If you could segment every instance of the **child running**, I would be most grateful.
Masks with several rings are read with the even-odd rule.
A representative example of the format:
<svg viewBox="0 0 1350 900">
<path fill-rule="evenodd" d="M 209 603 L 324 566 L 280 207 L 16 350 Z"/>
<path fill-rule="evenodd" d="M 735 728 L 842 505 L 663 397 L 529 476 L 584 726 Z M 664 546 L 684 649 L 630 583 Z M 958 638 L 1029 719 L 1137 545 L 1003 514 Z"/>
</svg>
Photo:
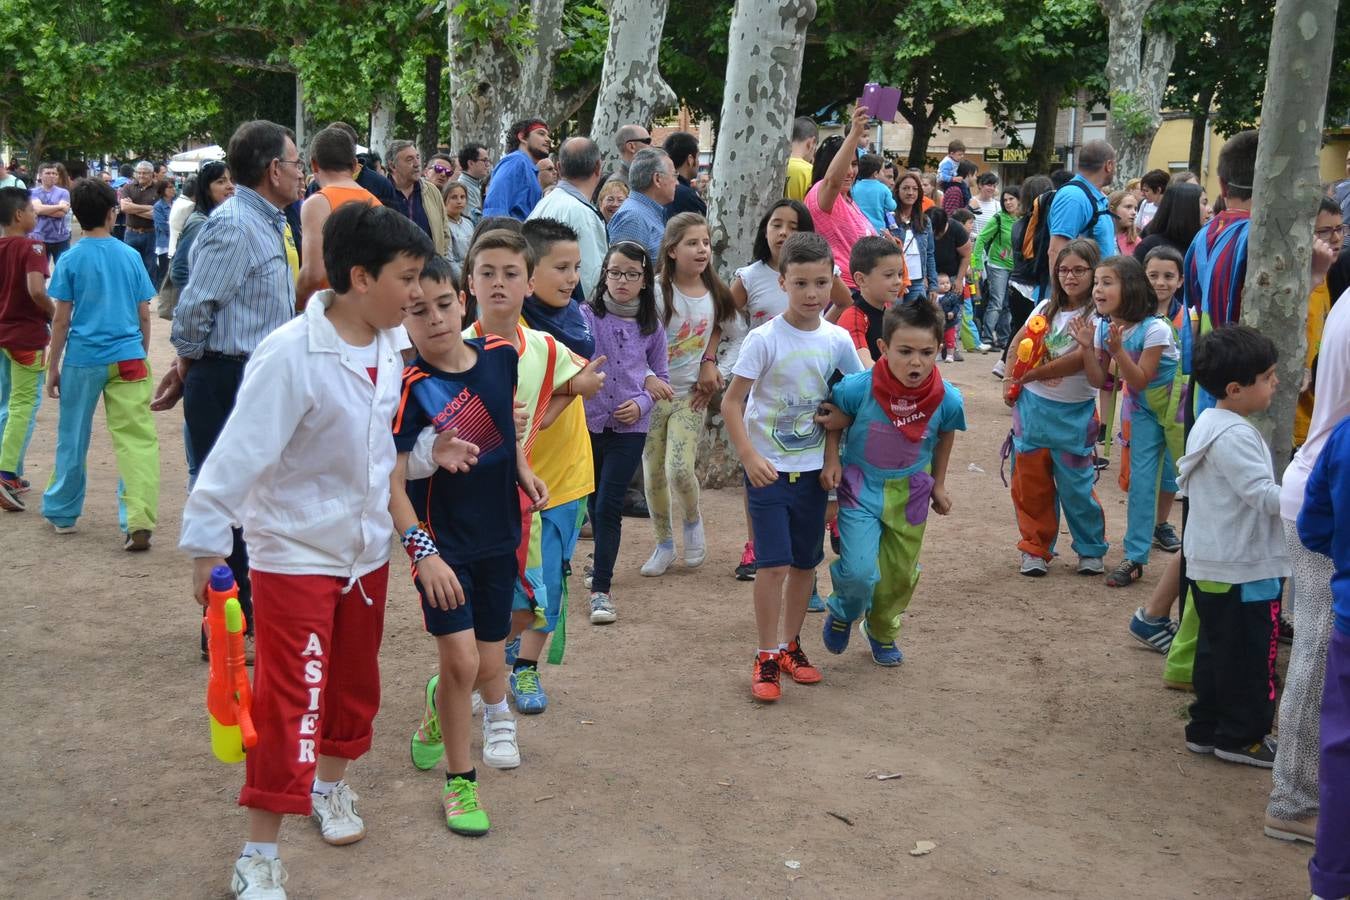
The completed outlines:
<svg viewBox="0 0 1350 900">
<path fill-rule="evenodd" d="M 699 507 L 699 484 L 695 467 L 699 442 L 712 396 L 724 386 L 716 358 L 724 327 L 737 315 L 730 292 L 711 266 L 711 239 L 706 219 L 695 213 L 679 213 L 668 221 L 662 245 L 661 268 L 656 295 L 657 311 L 667 338 L 669 383 L 674 398 L 658 400 L 652 408 L 649 429 L 642 458 L 646 499 L 657 545 L 641 569 L 642 576 L 661 576 L 676 559 L 673 512 L 681 523 L 685 565 L 692 568 L 701 565 L 706 555 L 704 528 Z"/>
<path fill-rule="evenodd" d="M 842 556 L 831 565 L 833 590 L 821 637 L 827 650 L 838 655 L 846 650 L 853 623 L 867 613 L 860 630 L 868 641 L 876 665 L 899 666 L 904 656 L 896 644 L 902 615 L 910 603 L 919 575 L 918 561 L 929 507 L 942 516 L 952 509 L 945 479 L 956 430 L 966 430 L 961 393 L 942 379 L 936 365 L 944 330 L 944 316 L 927 301 L 895 306 L 885 314 L 879 345 L 881 356 L 868 371 L 847 376 L 834 387 L 830 401 L 853 422 L 846 430 L 842 469 L 839 448 L 841 433 L 833 430 L 827 436 L 823 480 L 838 484 Z"/>
<path fill-rule="evenodd" d="M 901 246 L 892 239 L 874 236 L 858 239 L 850 252 L 850 267 L 856 288 L 852 295 L 852 305 L 843 312 L 836 323 L 848 332 L 863 368 L 870 367 L 882 354 L 882 323 L 885 312 L 897 301 L 905 286 L 905 272 Z"/>
<path fill-rule="evenodd" d="M 1169 447 L 1177 457 L 1183 449 L 1181 429 L 1176 421 L 1181 391 L 1176 384 L 1180 352 L 1170 323 L 1156 316 L 1157 298 L 1147 281 L 1143 267 L 1131 256 L 1119 255 L 1103 260 L 1096 269 L 1092 297 L 1100 322 L 1077 317 L 1070 324 L 1071 334 L 1083 349 L 1084 373 L 1095 389 L 1105 385 L 1108 365 L 1113 362 L 1124 387 L 1125 412 L 1131 424 L 1130 441 L 1131 457 L 1124 558 L 1106 577 L 1107 587 L 1126 587 L 1141 577 L 1148 561 L 1155 531 L 1159 488 L 1165 472 L 1165 452 Z"/>
<path fill-rule="evenodd" d="M 1044 576 L 1055 553 L 1061 508 L 1068 522 L 1079 575 L 1100 575 L 1105 571 L 1102 559 L 1107 550 L 1103 509 L 1094 492 L 1093 452 L 1099 428 L 1094 390 L 1084 374 L 1084 354 L 1069 328 L 1074 319 L 1090 320 L 1093 273 L 1100 256 L 1093 240 L 1077 239 L 1068 242 L 1053 261 L 1051 297 L 1038 303 L 1031 315 L 1042 315 L 1048 322 L 1045 360 L 1014 382 L 1010 364 L 1004 381 L 1005 391 L 1017 382 L 1023 386 L 1013 406 L 1013 429 L 1003 451 L 1013 455 L 1011 494 L 1021 537 L 1021 575 Z M 1025 325 L 1008 344 L 1015 349 L 1026 333 Z"/>
<path fill-rule="evenodd" d="M 470 761 L 471 693 L 478 687 L 488 710 L 483 726 L 483 761 L 493 768 L 514 768 L 521 762 L 517 743 L 500 736 L 493 714 L 507 716 L 503 670 L 505 640 L 510 630 L 521 526 L 519 491 L 528 496 L 531 511 L 547 503 L 547 487 L 531 470 L 522 444 L 516 440 L 513 405 L 519 359 L 510 342 L 495 335 L 466 339 L 461 336 L 464 298 L 455 290 L 449 259 L 432 255 L 420 274 L 421 294 L 408 305 L 403 322 L 419 353 L 404 372 L 401 396 L 392 431 L 399 455 L 393 476 L 390 507 L 395 528 L 410 556 L 427 631 L 436 638 L 440 667 L 427 686 L 427 705 L 437 711 L 441 742 L 412 739 L 412 760 L 419 769 L 432 768 L 444 754 L 448 767 L 441 798 L 447 827 L 458 834 L 482 835 L 491 825 L 479 802 L 477 773 Z M 438 468 L 428 479 L 406 482 L 407 460 L 425 426 L 443 432 L 451 429 L 476 448 L 475 461 L 464 473 Z"/>
<path fill-rule="evenodd" d="M 1275 712 L 1277 639 L 1283 582 L 1292 572 L 1280 516 L 1280 487 L 1275 481 L 1271 453 L 1260 433 L 1246 418 L 1269 408 L 1277 383 L 1277 350 L 1272 340 L 1245 326 L 1231 325 L 1214 329 L 1195 344 L 1192 361 L 1195 382 L 1217 400 L 1216 406 L 1202 411 L 1186 441 L 1186 455 L 1178 460 L 1179 485 L 1189 499 L 1189 515 L 1183 539 L 1187 586 L 1200 618 L 1192 678 L 1195 693 L 1185 734 L 1187 750 L 1236 763 L 1272 769 L 1277 745 L 1270 734 Z"/>
<path fill-rule="evenodd" d="M 557 417 L 537 434 L 533 450 L 533 468 L 549 489 L 549 500 L 540 514 L 539 544 L 543 581 L 543 602 L 538 605 L 535 620 L 521 632 L 514 656 L 508 651 L 508 663 L 513 667 L 509 682 L 518 713 L 543 713 L 549 701 L 540 679 L 539 667 L 546 644 L 553 634 L 549 662 L 560 664 L 565 646 L 565 623 L 568 595 L 566 574 L 578 539 L 583 502 L 595 489 L 590 439 L 582 403 L 565 394 L 562 400 L 551 400 L 550 408 L 566 403 Z M 578 301 L 582 255 L 576 233 L 568 226 L 553 219 L 542 218 L 525 221 L 521 230 L 536 260 L 532 294 L 524 300 L 523 317 L 530 327 L 554 339 L 578 358 L 589 359 L 594 356 L 595 340 Z"/>
<path fill-rule="evenodd" d="M 787 310 L 788 298 L 779 276 L 781 251 L 784 243 L 793 234 L 799 232 L 814 232 L 814 224 L 806 206 L 797 200 L 782 199 L 775 202 L 759 223 L 753 248 L 754 261 L 736 270 L 730 287 L 734 305 L 747 317 L 749 329 L 754 330 Z M 754 579 L 756 570 L 752 526 L 747 504 L 746 510 L 747 538 L 735 575 L 738 580 L 749 581 Z M 834 266 L 830 302 L 846 308 L 850 303 L 850 292 L 841 279 L 838 267 Z"/>
<path fill-rule="evenodd" d="M 722 402 L 727 429 L 744 467 L 758 569 L 755 576 L 754 605 L 759 646 L 752 666 L 752 696 L 762 702 L 774 702 L 781 697 L 780 668 L 799 684 L 819 683 L 822 673 L 809 663 L 799 641 L 817 566 L 822 559 L 827 492 L 838 486 L 823 478 L 825 431 L 814 421 L 821 403 L 828 397 L 828 381 L 836 370 L 848 375 L 864 368 L 846 331 L 821 319 L 833 283 L 831 246 L 818 234 L 796 233 L 785 242 L 780 253 L 780 284 L 789 297 L 786 312 L 748 335 L 733 370 L 734 378 Z"/>
<path fill-rule="evenodd" d="M 159 485 L 159 445 L 150 405 L 153 388 L 146 359 L 150 336 L 150 302 L 156 294 L 139 254 L 110 234 L 118 206 L 117 194 L 100 180 L 82 179 L 72 187 L 72 208 L 85 236 L 58 260 L 48 291 L 56 305 L 49 359 L 47 393 L 60 402 L 55 464 L 43 501 L 43 514 L 58 534 L 74 533 L 85 499 L 86 465 L 92 419 L 101 396 L 120 477 L 118 492 L 119 525 L 124 534 L 123 548 L 129 551 L 148 551 L 156 521 Z"/>
<path fill-rule="evenodd" d="M 30 488 L 23 475 L 26 452 L 33 433 L 41 400 L 50 322 L 56 310 L 45 289 L 48 267 L 45 243 L 27 237 L 37 226 L 37 217 L 30 194 L 22 188 L 0 188 L 0 286 L 0 510 L 22 511 L 27 507 L 21 496 Z"/>
<path fill-rule="evenodd" d="M 248 839 L 233 869 L 232 890 L 240 900 L 284 900 L 286 873 L 277 855 L 282 815 L 313 815 L 326 842 L 343 846 L 363 839 L 366 829 L 345 776 L 348 764 L 368 751 L 381 696 L 378 666 L 393 529 L 388 506 L 396 453 L 390 427 L 398 402 L 402 361 L 395 333 L 407 305 L 421 297 L 418 274 L 435 249 L 423 231 L 392 209 L 350 204 L 335 211 L 324 225 L 325 267 L 334 291 L 317 294 L 302 314 L 269 334 L 258 346 L 245 371 L 235 407 L 202 469 L 184 510 L 180 548 L 193 557 L 194 598 L 205 607 L 208 576 L 233 550 L 232 524 L 241 523 L 249 543 L 257 649 L 252 711 L 259 743 L 247 753 L 245 784 L 238 803 L 249 808 Z"/>
<path fill-rule="evenodd" d="M 591 623 L 598 625 L 616 622 L 617 612 L 611 596 L 611 582 L 620 544 L 624 494 L 642 459 L 654 401 L 645 385 L 648 371 L 668 384 L 668 356 L 666 334 L 655 305 L 653 265 L 644 246 L 632 241 L 621 241 L 611 246 L 602 268 L 602 282 L 584 311 L 595 339 L 597 359 L 609 359 L 604 387 L 586 403 L 585 411 L 592 447 L 595 489 L 588 507 L 594 535 L 594 558 L 591 589 Z"/>
</svg>

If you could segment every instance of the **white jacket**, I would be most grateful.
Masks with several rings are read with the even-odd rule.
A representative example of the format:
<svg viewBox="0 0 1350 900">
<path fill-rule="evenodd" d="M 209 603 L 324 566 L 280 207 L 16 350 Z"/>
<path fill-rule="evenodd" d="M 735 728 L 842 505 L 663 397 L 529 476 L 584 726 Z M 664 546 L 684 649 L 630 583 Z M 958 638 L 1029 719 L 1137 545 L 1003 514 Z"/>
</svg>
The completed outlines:
<svg viewBox="0 0 1350 900">
<path fill-rule="evenodd" d="M 389 482 L 396 458 L 391 425 L 398 403 L 403 365 L 396 330 L 378 332 L 378 375 L 374 385 L 365 369 L 348 355 L 324 312 L 332 301 L 332 292 L 320 292 L 301 315 L 269 334 L 260 344 L 247 365 L 233 411 L 202 468 L 184 511 L 179 548 L 193 556 L 228 556 L 232 546 L 231 526 L 242 525 L 253 568 L 272 573 L 332 575 L 354 580 L 388 561 L 392 535 Z"/>
<path fill-rule="evenodd" d="M 1189 512 L 1183 538 L 1187 578 L 1238 584 L 1292 575 L 1280 514 L 1280 487 L 1274 480 L 1271 454 L 1261 434 L 1242 415 L 1213 407 L 1201 413 L 1187 439 L 1185 455 L 1178 461 L 1178 487 L 1189 499 Z"/>
</svg>

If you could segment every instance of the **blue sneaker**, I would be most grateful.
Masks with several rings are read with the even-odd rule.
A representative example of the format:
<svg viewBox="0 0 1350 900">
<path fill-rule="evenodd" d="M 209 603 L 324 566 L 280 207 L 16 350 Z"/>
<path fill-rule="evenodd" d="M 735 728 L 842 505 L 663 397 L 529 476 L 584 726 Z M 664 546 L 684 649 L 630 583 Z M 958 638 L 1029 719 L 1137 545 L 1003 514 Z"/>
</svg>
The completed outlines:
<svg viewBox="0 0 1350 900">
<path fill-rule="evenodd" d="M 903 662 L 903 654 L 894 642 L 883 643 L 876 640 L 868 633 L 865 620 L 860 625 L 860 631 L 869 643 L 874 664 L 885 667 L 897 667 Z"/>
<path fill-rule="evenodd" d="M 517 637 L 505 644 L 505 663 L 508 668 L 513 668 L 517 659 L 520 648 L 520 636 Z"/>
<path fill-rule="evenodd" d="M 851 631 L 851 622 L 835 618 L 833 612 L 827 611 L 824 621 L 822 635 L 822 641 L 826 649 L 833 654 L 842 654 L 847 649 Z"/>
<path fill-rule="evenodd" d="M 1129 626 L 1130 634 L 1142 644 L 1155 651 L 1164 654 L 1168 652 L 1179 625 L 1165 616 L 1154 620 L 1146 614 L 1143 608 L 1138 608 L 1132 617 Z"/>
<path fill-rule="evenodd" d="M 537 668 L 532 666 L 511 672 L 510 678 L 510 688 L 514 698 L 517 711 L 522 714 L 537 714 L 545 711 L 548 704 L 548 698 L 541 685 Z"/>
<path fill-rule="evenodd" d="M 817 590 L 813 586 L 813 590 L 808 602 L 807 612 L 824 612 L 827 608 L 825 601 L 820 596 Z"/>
</svg>

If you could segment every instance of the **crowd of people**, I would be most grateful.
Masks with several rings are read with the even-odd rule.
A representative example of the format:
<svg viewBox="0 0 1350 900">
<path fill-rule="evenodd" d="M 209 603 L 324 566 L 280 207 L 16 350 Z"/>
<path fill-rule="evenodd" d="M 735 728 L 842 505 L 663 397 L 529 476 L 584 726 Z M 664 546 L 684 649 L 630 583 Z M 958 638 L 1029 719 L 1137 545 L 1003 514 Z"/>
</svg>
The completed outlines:
<svg viewBox="0 0 1350 900">
<path fill-rule="evenodd" d="M 447 828 L 471 836 L 490 830 L 470 745 L 480 726 L 482 765 L 505 770 L 522 764 L 515 715 L 547 711 L 542 664 L 561 661 L 572 565 L 584 526 L 594 542 L 584 577 L 591 625 L 616 623 L 625 495 L 637 480 L 650 513 L 652 551 L 635 570 L 652 579 L 707 559 L 696 457 L 715 400 L 745 474 L 746 540 L 735 576 L 754 583 L 750 693 L 763 704 L 823 679 L 801 638 L 809 611 L 820 611 L 823 649 L 844 654 L 856 625 L 877 666 L 901 665 L 900 623 L 915 591 L 927 515 L 953 509 L 946 473 L 965 404 L 937 367 L 989 352 L 1013 418 L 1005 448 L 1021 575 L 1050 576 L 1063 515 L 1079 573 L 1124 590 L 1139 580 L 1155 548 L 1169 555 L 1165 573 L 1129 622 L 1129 634 L 1165 656 L 1164 683 L 1194 693 L 1184 740 L 1190 752 L 1274 771 L 1266 834 L 1316 843 L 1311 888 L 1325 898 L 1350 892 L 1350 423 L 1350 303 L 1339 303 L 1350 269 L 1342 207 L 1329 196 L 1316 213 L 1305 381 L 1295 430 L 1300 449 L 1278 485 L 1268 448 L 1247 417 L 1269 407 L 1276 383 L 1274 342 L 1240 323 L 1258 134 L 1232 136 L 1217 161 L 1222 196 L 1212 208 L 1194 178 L 1152 171 L 1118 191 L 1115 150 L 1103 140 L 1079 148 L 1075 169 L 1003 186 L 952 142 L 935 173 L 904 169 L 868 149 L 871 123 L 859 108 L 842 134 L 823 139 L 810 118 L 793 123 L 783 193 L 757 222 L 752 253 L 725 283 L 715 267 L 697 138 L 675 131 L 657 148 L 645 126 L 625 125 L 612 137 L 611 165 L 594 139 L 572 136 L 555 151 L 546 121 L 512 124 L 499 161 L 480 143 L 424 160 L 409 140 L 358 158 L 356 130 L 337 121 L 299 148 L 288 129 L 264 120 L 240 125 L 222 161 L 208 162 L 180 185 L 141 161 L 117 185 L 43 163 L 36 188 L 0 185 L 0 508 L 25 511 L 24 459 L 44 391 L 59 403 L 56 452 L 40 511 L 58 535 L 74 532 L 82 512 L 92 417 L 101 397 L 117 461 L 119 522 L 127 551 L 151 548 L 161 488 L 155 417 L 181 403 L 189 489 L 178 546 L 193 558 L 194 595 L 203 604 L 212 578 L 233 578 L 258 660 L 252 710 L 259 732 L 238 802 L 249 808 L 248 838 L 231 874 L 238 898 L 285 897 L 277 837 L 284 814 L 313 815 L 325 841 L 342 846 L 365 836 L 347 766 L 368 751 L 381 696 L 377 663 L 394 538 L 405 548 L 439 663 L 408 746 L 416 768 L 447 767 L 441 796 Z M 1094 488 L 1113 444 L 1128 510 L 1120 560 L 1108 570 L 1105 518 Z M 152 300 L 177 356 L 156 383 L 148 367 Z M 1276 641 L 1293 633 L 1275 741 Z M 815 578 L 829 542 L 832 592 L 822 599 Z M 1182 534 L 1168 521 L 1182 495 Z"/>
</svg>

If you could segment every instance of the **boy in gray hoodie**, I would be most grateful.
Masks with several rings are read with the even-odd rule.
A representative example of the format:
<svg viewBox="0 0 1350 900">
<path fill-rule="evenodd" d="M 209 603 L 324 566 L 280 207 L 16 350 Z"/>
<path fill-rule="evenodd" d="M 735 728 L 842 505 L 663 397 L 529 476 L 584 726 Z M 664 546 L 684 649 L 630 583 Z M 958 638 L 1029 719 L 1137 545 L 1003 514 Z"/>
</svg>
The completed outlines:
<svg viewBox="0 0 1350 900">
<path fill-rule="evenodd" d="M 1187 580 L 1201 620 L 1193 674 L 1195 697 L 1186 731 L 1186 747 L 1194 753 L 1211 754 L 1226 761 L 1266 768 L 1273 767 L 1276 745 L 1270 733 L 1275 711 L 1275 666 L 1282 579 L 1292 574 L 1280 518 L 1279 487 L 1274 479 L 1272 456 L 1259 431 L 1244 417 L 1268 409 L 1278 382 L 1275 372 L 1277 353 L 1274 342 L 1249 327 L 1233 325 L 1213 330 L 1196 343 L 1192 365 L 1197 383 L 1219 400 L 1196 420 L 1178 464 L 1178 486 L 1189 499 L 1190 509 L 1183 540 Z"/>
</svg>

